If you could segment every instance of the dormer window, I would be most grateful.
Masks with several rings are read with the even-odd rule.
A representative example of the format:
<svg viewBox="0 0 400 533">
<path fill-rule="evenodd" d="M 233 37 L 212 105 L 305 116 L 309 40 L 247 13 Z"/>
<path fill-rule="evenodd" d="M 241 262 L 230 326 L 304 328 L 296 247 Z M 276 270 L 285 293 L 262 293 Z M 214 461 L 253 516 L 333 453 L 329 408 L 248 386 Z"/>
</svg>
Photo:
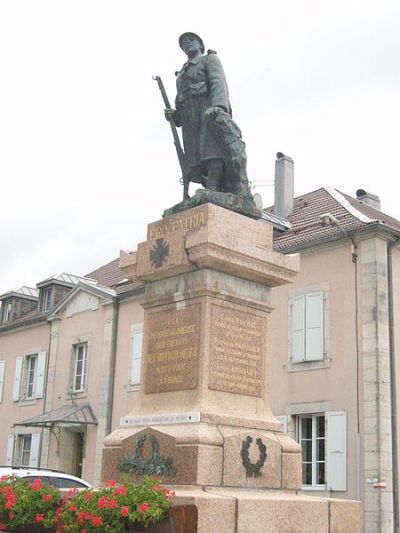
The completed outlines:
<svg viewBox="0 0 400 533">
<path fill-rule="evenodd" d="M 4 301 L 2 307 L 2 323 L 6 323 L 12 320 L 12 310 L 13 308 L 12 299 L 10 299 Z"/>
<path fill-rule="evenodd" d="M 52 305 L 52 296 L 53 290 L 52 292 L 52 287 L 46 287 L 41 290 L 40 307 L 40 312 L 45 312 L 51 309 Z"/>
</svg>

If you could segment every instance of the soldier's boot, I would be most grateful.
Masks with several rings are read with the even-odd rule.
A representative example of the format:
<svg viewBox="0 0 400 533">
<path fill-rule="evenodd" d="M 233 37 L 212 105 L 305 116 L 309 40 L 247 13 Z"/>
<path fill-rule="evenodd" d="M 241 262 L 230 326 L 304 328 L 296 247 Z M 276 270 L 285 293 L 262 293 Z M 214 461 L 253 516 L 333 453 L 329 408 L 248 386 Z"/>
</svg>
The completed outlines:
<svg viewBox="0 0 400 533">
<path fill-rule="evenodd" d="M 223 169 L 224 171 L 223 164 L 223 160 L 210 160 L 207 165 L 207 189 L 218 192 L 222 191 L 222 185 Z"/>
</svg>

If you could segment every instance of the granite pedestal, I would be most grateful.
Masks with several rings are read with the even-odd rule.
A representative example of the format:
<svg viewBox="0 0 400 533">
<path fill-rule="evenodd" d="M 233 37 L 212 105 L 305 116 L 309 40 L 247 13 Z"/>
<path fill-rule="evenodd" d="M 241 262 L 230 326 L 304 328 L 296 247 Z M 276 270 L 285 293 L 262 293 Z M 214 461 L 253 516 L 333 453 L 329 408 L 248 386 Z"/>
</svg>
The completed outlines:
<svg viewBox="0 0 400 533">
<path fill-rule="evenodd" d="M 301 447 L 283 431 L 269 407 L 266 375 L 268 315 L 271 311 L 270 288 L 291 282 L 299 269 L 299 256 L 274 253 L 272 243 L 272 226 L 262 220 L 256 220 L 209 203 L 165 218 L 148 226 L 147 239 L 134 253 L 121 253 L 120 264 L 129 278 L 137 278 L 146 282 L 143 354 L 139 401 L 134 411 L 121 419 L 121 427 L 106 438 L 103 456 L 102 479 L 120 478 L 124 470 L 138 480 L 145 472 L 154 474 L 167 484 L 174 486 L 179 503 L 195 503 L 199 511 L 199 532 L 203 533 L 212 528 L 220 533 L 299 532 L 362 532 L 359 502 L 313 498 L 301 493 Z M 351 516 L 346 525 L 340 517 Z"/>
</svg>

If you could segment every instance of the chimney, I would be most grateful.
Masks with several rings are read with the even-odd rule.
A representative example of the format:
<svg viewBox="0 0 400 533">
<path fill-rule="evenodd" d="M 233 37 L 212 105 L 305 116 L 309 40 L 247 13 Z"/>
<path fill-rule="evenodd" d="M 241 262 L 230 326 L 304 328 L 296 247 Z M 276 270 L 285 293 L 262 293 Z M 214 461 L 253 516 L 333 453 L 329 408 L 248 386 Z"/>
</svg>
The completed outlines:
<svg viewBox="0 0 400 533">
<path fill-rule="evenodd" d="M 280 152 L 276 153 L 277 158 L 275 162 L 275 197 L 274 214 L 286 219 L 293 210 L 294 192 L 294 162 L 292 158 Z"/>
<path fill-rule="evenodd" d="M 381 202 L 379 196 L 376 195 L 368 192 L 362 189 L 358 189 L 356 192 L 357 199 L 361 202 L 374 208 L 378 210 L 381 210 Z"/>
</svg>

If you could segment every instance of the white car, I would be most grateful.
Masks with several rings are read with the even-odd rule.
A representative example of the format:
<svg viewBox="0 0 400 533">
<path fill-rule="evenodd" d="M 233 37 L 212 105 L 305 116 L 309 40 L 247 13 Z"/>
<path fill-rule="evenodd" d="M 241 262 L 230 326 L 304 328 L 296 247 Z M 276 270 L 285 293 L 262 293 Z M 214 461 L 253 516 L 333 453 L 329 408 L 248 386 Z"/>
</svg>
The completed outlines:
<svg viewBox="0 0 400 533">
<path fill-rule="evenodd" d="M 0 466 L 0 477 L 5 476 L 12 476 L 25 478 L 27 481 L 32 482 L 36 479 L 39 478 L 44 485 L 49 485 L 59 490 L 78 489 L 87 489 L 92 487 L 89 483 L 79 478 L 60 471 L 48 469 L 44 469 L 22 466 Z"/>
</svg>

